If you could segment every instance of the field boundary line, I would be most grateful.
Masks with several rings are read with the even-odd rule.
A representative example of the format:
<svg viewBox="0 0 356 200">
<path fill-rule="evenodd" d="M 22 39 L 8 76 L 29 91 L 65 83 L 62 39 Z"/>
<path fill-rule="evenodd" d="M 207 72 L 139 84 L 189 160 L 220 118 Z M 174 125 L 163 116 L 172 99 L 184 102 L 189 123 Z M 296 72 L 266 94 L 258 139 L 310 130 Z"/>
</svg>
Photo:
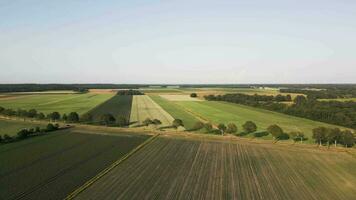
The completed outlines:
<svg viewBox="0 0 356 200">
<path fill-rule="evenodd" d="M 72 200 L 82 192 L 88 188 L 97 181 L 123 162 L 124 161 L 126 160 L 135 153 L 151 142 L 157 138 L 160 134 L 158 133 L 145 141 L 131 151 L 123 157 L 113 163 L 108 167 L 99 173 L 84 184 L 68 195 L 65 199 L 66 200 Z"/>
</svg>

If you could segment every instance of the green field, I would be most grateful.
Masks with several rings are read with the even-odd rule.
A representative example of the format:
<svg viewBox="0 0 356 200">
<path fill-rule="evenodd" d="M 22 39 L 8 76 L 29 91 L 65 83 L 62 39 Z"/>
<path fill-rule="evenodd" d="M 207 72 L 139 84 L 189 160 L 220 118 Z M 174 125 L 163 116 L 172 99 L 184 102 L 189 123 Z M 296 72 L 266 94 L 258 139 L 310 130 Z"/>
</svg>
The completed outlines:
<svg viewBox="0 0 356 200">
<path fill-rule="evenodd" d="M 105 200 L 114 199 L 249 199 L 297 200 L 336 199 L 347 200 L 356 199 L 355 189 L 356 185 L 356 158 L 344 152 L 329 152 L 312 149 L 304 149 L 291 146 L 287 147 L 273 144 L 256 144 L 215 141 L 201 141 L 165 138 L 158 138 L 133 155 L 127 160 L 115 168 L 77 196 L 78 200 L 99 199 Z"/>
<path fill-rule="evenodd" d="M 127 118 L 128 119 L 130 119 L 130 116 L 132 104 L 132 96 L 130 95 L 115 95 L 115 96 L 91 110 L 90 111 L 89 113 L 93 115 L 95 120 L 98 120 L 101 115 L 106 114 L 110 114 L 114 116 L 115 118 L 119 116 L 123 116 Z"/>
<path fill-rule="evenodd" d="M 112 163 L 129 152 L 149 137 L 136 135 L 136 136 L 121 134 L 117 136 L 108 136 L 92 134 L 73 133 L 69 130 L 54 132 L 50 134 L 0 146 L 0 158 L 1 162 L 0 169 L 0 199 L 4 200 L 9 199 L 63 199 L 70 193 L 107 167 Z"/>
<path fill-rule="evenodd" d="M 61 113 L 61 114 L 73 112 L 78 112 L 79 114 L 83 114 L 99 104 L 107 100 L 113 96 L 113 94 L 97 94 L 88 93 L 84 94 L 48 94 L 26 95 L 21 95 L 17 98 L 12 98 L 8 99 L 4 98 L 0 99 L 0 106 L 17 110 L 18 109 L 24 109 L 28 110 L 31 109 L 35 109 L 40 112 L 47 113 L 56 111 Z"/>
<path fill-rule="evenodd" d="M 339 101 L 343 102 L 350 101 L 356 102 L 356 98 L 340 98 L 336 99 L 317 99 L 320 101 Z"/>
<path fill-rule="evenodd" d="M 308 142 L 312 142 L 311 136 L 313 128 L 320 126 L 331 127 L 336 127 L 336 126 L 320 122 L 318 122 L 306 119 L 283 114 L 261 109 L 237 104 L 221 102 L 207 101 L 201 102 L 177 102 L 179 105 L 192 112 L 204 119 L 208 120 L 215 124 L 222 123 L 227 123 L 231 122 L 236 123 L 241 131 L 241 125 L 246 121 L 252 121 L 256 123 L 259 130 L 265 130 L 269 125 L 276 124 L 282 127 L 284 131 L 290 132 L 291 131 L 301 131 L 309 138 Z"/>
<path fill-rule="evenodd" d="M 8 120 L 0 120 L 0 135 L 8 134 L 10 136 L 16 136 L 17 133 L 21 130 L 26 128 L 26 129 L 30 128 L 41 127 L 41 128 L 46 126 L 47 125 L 43 123 L 33 122 L 20 121 Z"/>
<path fill-rule="evenodd" d="M 165 110 L 175 119 L 180 119 L 183 121 L 184 125 L 187 130 L 192 129 L 194 125 L 198 120 L 198 119 L 191 114 L 187 112 L 178 105 L 173 102 L 167 100 L 157 95 L 150 95 L 151 98 Z"/>
</svg>

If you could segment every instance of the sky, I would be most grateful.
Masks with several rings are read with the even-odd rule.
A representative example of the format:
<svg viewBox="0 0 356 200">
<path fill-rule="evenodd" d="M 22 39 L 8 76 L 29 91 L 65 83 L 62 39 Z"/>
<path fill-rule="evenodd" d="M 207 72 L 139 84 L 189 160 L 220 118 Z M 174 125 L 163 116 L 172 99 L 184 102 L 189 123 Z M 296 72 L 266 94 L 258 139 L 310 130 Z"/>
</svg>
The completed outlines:
<svg viewBox="0 0 356 200">
<path fill-rule="evenodd" d="M 154 84 L 186 84 L 293 83 L 356 83 L 356 0 L 349 0 L 204 0 L 104 0 L 100 1 L 88 0 L 63 0 L 59 1 L 37 0 L 0 0 L 0 83 L 101 83 Z"/>
</svg>

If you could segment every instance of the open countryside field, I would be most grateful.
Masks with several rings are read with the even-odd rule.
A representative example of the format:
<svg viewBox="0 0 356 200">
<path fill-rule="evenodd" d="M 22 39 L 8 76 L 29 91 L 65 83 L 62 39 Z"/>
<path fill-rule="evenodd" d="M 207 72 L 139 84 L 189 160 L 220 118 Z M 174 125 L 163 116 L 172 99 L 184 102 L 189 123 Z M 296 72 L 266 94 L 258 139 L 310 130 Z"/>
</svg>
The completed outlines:
<svg viewBox="0 0 356 200">
<path fill-rule="evenodd" d="M 160 120 L 162 124 L 162 126 L 167 126 L 171 125 L 174 119 L 172 116 L 163 109 L 148 96 L 146 95 L 135 95 L 134 97 L 133 95 L 132 109 L 130 118 L 130 122 L 132 123 L 136 123 L 141 124 L 145 119 L 150 118 L 151 120 L 156 119 Z"/>
<path fill-rule="evenodd" d="M 312 129 L 320 126 L 331 127 L 339 127 L 333 125 L 292 116 L 261 109 L 242 105 L 222 102 L 206 101 L 201 102 L 175 102 L 186 109 L 207 120 L 215 124 L 222 123 L 227 123 L 232 122 L 237 124 L 240 131 L 242 130 L 241 125 L 247 121 L 252 121 L 256 123 L 259 130 L 265 130 L 269 125 L 276 124 L 282 127 L 284 131 L 290 132 L 291 131 L 301 131 L 310 139 L 306 142 L 313 142 L 311 138 L 312 133 Z"/>
<path fill-rule="evenodd" d="M 202 101 L 202 100 L 197 98 L 193 98 L 188 95 L 177 95 L 167 94 L 165 95 L 161 95 L 159 96 L 169 101 Z"/>
<path fill-rule="evenodd" d="M 165 138 L 159 137 L 132 156 L 123 163 L 115 168 L 88 188 L 78 195 L 76 199 L 175 199 L 274 199 L 278 200 L 293 199 L 299 200 L 336 199 L 355 199 L 356 175 L 354 168 L 356 160 L 353 156 L 342 152 L 327 152 L 310 149 L 304 149 L 274 145 L 267 145 L 213 141 L 201 141 Z"/>
<path fill-rule="evenodd" d="M 157 95 L 150 95 L 151 99 L 155 101 L 158 104 L 166 111 L 175 119 L 180 119 L 182 120 L 186 130 L 188 130 L 192 129 L 195 123 L 199 121 L 196 117 L 183 109 L 178 105 L 173 102 L 167 100 Z"/>
<path fill-rule="evenodd" d="M 356 98 L 340 98 L 336 99 L 319 99 L 319 101 L 339 101 L 344 102 L 351 101 L 356 102 Z"/>
<path fill-rule="evenodd" d="M 112 98 L 96 107 L 92 109 L 89 113 L 92 114 L 95 120 L 98 120 L 99 117 L 104 114 L 112 114 L 115 118 L 119 116 L 123 116 L 127 118 L 128 120 L 130 117 L 131 110 L 132 104 L 132 98 L 134 98 L 130 95 L 116 95 L 112 97 Z"/>
<path fill-rule="evenodd" d="M 38 126 L 38 127 L 42 128 L 46 126 L 46 123 L 33 122 L 29 122 L 16 120 L 6 120 L 0 119 L 0 135 L 2 135 L 6 134 L 10 136 L 16 136 L 19 131 L 26 128 L 34 128 Z"/>
<path fill-rule="evenodd" d="M 56 111 L 62 114 L 72 112 L 78 112 L 79 114 L 83 114 L 99 104 L 104 102 L 113 96 L 113 94 L 97 94 L 88 93 L 84 94 L 49 94 L 27 95 L 23 95 L 19 98 L 3 99 L 0 98 L 0 106 L 17 110 L 18 109 L 24 109 L 28 110 L 31 109 L 35 109 L 46 114 Z"/>
<path fill-rule="evenodd" d="M 89 134 L 73 133 L 69 130 L 54 132 L 50 134 L 0 146 L 0 158 L 1 162 L 0 169 L 0 199 L 4 200 L 9 199 L 62 199 L 112 163 L 129 152 L 148 138 L 148 136 L 130 135 L 123 134 L 116 136 L 109 136 Z"/>
</svg>

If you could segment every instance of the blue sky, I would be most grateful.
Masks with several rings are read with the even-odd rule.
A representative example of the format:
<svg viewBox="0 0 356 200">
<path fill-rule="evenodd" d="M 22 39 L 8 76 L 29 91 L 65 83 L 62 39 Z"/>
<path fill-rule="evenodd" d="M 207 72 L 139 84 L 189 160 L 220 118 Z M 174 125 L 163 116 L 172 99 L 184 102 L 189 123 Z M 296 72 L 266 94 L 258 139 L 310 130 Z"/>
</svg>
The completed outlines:
<svg viewBox="0 0 356 200">
<path fill-rule="evenodd" d="M 178 0 L 156 1 L 152 0 L 108 1 L 82 1 L 66 0 L 56 1 L 34 0 L 0 0 L 0 83 L 172 83 L 350 83 L 356 83 L 356 0 L 251 0 L 247 1 L 229 0 L 212 1 L 208 0 Z"/>
</svg>

